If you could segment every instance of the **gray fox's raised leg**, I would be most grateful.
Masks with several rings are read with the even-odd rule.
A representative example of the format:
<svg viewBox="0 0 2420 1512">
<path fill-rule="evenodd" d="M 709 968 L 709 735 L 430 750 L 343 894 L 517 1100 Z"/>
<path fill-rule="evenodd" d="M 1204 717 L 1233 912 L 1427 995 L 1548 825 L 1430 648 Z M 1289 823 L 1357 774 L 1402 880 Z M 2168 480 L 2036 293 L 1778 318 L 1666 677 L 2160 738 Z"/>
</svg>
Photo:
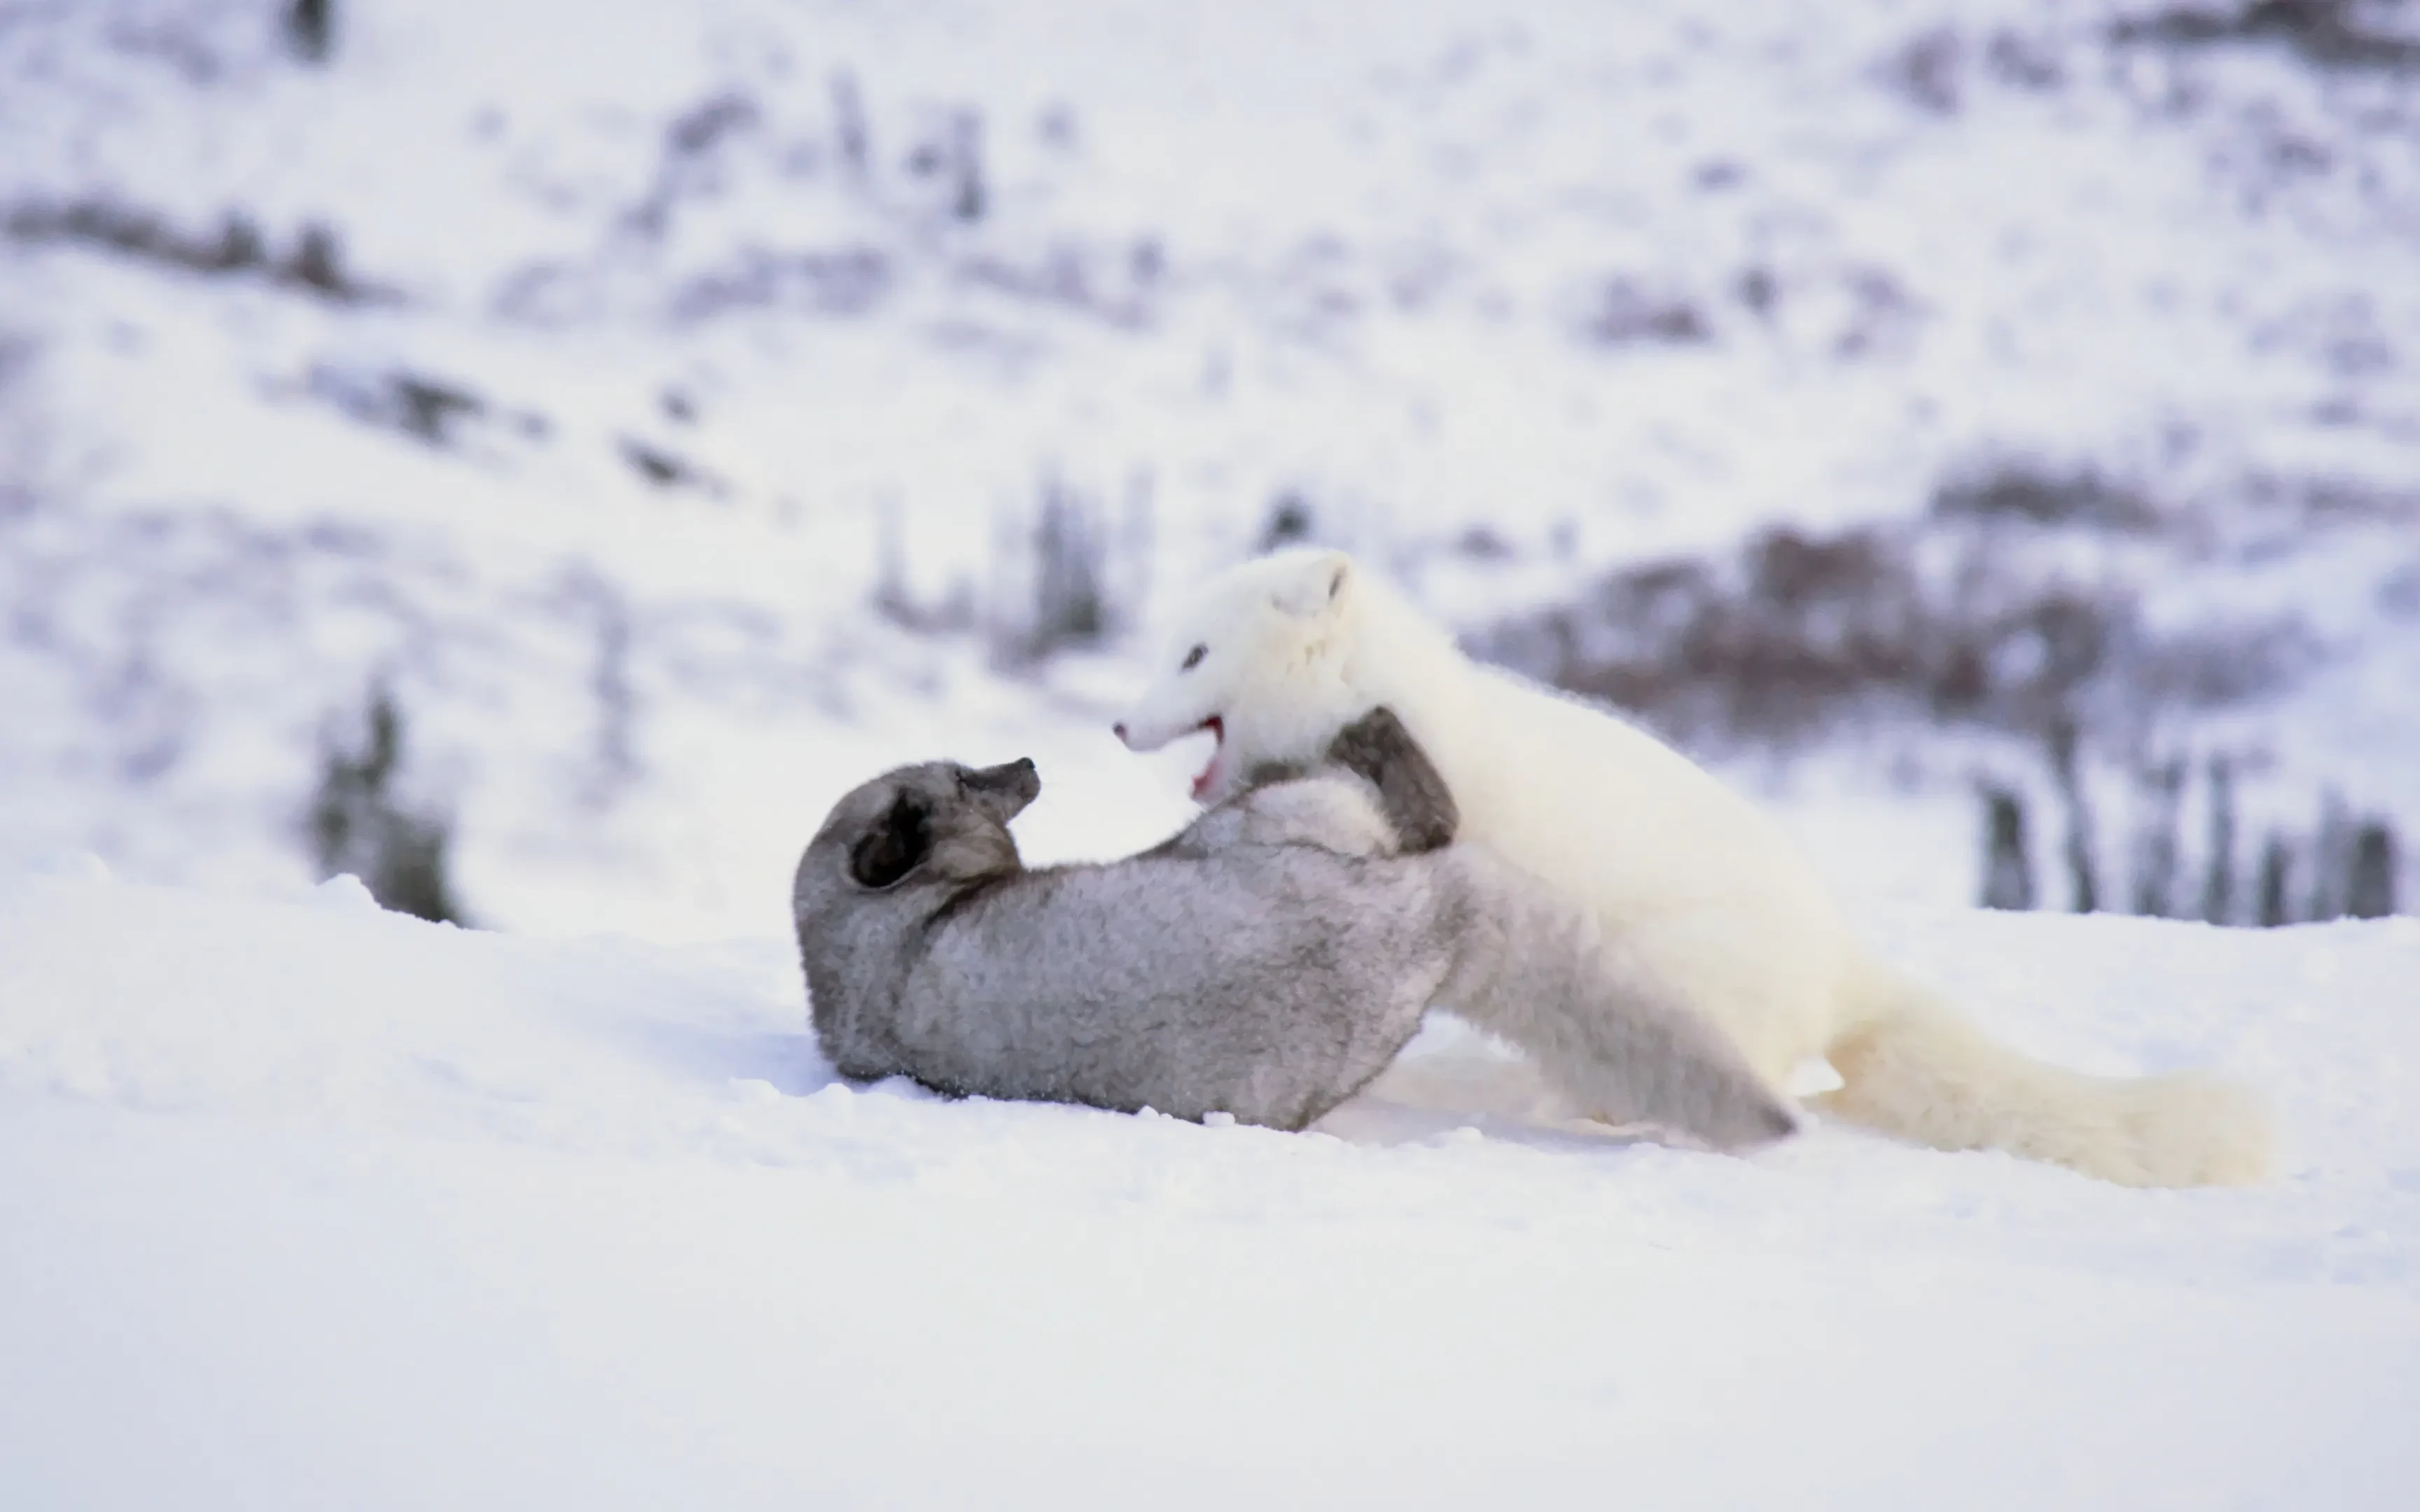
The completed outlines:
<svg viewBox="0 0 2420 1512">
<path fill-rule="evenodd" d="M 1451 842 L 1459 823 L 1459 810 L 1449 787 L 1427 755 L 1391 710 L 1381 705 L 1342 730 L 1327 748 L 1326 760 L 1359 775 L 1378 788 L 1383 814 L 1396 833 L 1401 854 L 1422 854 Z"/>
</svg>

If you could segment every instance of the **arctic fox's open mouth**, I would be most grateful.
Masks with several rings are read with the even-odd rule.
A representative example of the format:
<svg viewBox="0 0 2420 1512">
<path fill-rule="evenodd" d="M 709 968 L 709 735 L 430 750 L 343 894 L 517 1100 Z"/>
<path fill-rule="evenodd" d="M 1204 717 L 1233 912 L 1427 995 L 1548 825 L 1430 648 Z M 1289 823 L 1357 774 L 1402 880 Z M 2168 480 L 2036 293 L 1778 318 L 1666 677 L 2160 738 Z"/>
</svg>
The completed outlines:
<svg viewBox="0 0 2420 1512">
<path fill-rule="evenodd" d="M 1197 731 L 1208 730 L 1214 740 L 1209 761 L 1193 780 L 1191 794 L 1196 800 L 1202 800 L 1211 790 L 1223 752 L 1224 732 L 1223 719 L 1218 716 L 1213 716 L 1197 727 Z"/>
</svg>

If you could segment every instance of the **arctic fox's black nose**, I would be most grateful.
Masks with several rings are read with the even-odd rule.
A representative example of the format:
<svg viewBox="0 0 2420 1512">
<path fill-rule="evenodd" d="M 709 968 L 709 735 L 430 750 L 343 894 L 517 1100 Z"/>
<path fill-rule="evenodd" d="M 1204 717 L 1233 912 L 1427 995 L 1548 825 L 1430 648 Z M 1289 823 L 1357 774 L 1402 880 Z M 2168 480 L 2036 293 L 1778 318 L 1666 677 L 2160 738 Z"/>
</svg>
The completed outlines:
<svg viewBox="0 0 2420 1512">
<path fill-rule="evenodd" d="M 1128 740 L 1126 728 L 1122 720 L 1112 725 L 1113 733 L 1124 743 Z"/>
</svg>

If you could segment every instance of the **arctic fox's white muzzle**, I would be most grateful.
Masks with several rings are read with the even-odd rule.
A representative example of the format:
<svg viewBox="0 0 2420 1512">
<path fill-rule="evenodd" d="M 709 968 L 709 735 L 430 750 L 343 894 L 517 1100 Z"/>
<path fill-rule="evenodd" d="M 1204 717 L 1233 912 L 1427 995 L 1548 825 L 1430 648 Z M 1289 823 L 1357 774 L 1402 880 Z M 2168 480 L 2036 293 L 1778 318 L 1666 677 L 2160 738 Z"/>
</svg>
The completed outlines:
<svg viewBox="0 0 2420 1512">
<path fill-rule="evenodd" d="M 1140 753 L 1156 751 L 1181 738 L 1205 729 L 1217 729 L 1220 724 L 1219 718 L 1214 716 L 1206 719 L 1193 720 L 1181 724 L 1138 717 L 1116 722 L 1112 727 L 1113 732 L 1129 749 Z"/>
<path fill-rule="evenodd" d="M 1192 794 L 1198 800 L 1209 794 L 1217 780 L 1220 758 L 1224 753 L 1225 731 L 1223 718 L 1214 715 L 1197 724 L 1177 728 L 1131 724 L 1122 720 L 1113 725 L 1113 732 L 1130 750 L 1140 752 L 1157 751 L 1179 738 L 1207 731 L 1212 738 L 1207 764 L 1192 782 Z"/>
</svg>

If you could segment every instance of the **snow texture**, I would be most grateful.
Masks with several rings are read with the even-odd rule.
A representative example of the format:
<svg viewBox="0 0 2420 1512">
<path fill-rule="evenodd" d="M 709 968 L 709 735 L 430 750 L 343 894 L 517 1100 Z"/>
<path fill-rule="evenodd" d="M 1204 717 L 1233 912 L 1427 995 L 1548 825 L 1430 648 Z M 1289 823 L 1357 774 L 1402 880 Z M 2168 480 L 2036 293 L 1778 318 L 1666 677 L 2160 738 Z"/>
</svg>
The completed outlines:
<svg viewBox="0 0 2420 1512">
<path fill-rule="evenodd" d="M 2420 1490 L 2409 1411 L 2420 1371 L 2420 921 L 2229 932 L 2156 921 L 1917 913 L 1893 921 L 1892 945 L 2028 1048 L 2108 1072 L 2217 1062 L 2277 1096 L 2291 1148 L 2283 1178 L 2253 1191 L 2135 1193 L 2007 1158 L 1908 1149 L 1829 1126 L 1748 1161 L 1627 1143 L 1560 1119 L 1520 1066 L 1441 1023 L 1377 1087 L 1304 1135 L 838 1084 L 814 1055 L 789 952 L 768 942 L 669 948 L 606 936 L 551 942 L 465 932 L 379 912 L 348 878 L 281 903 L 133 885 L 76 866 L 0 883 L 0 1170 L 11 1242 L 0 1249 L 0 1483 L 14 1506 L 1053 1505 L 1455 1505 L 1611 1494 L 1643 1506 L 2399 1507 Z"/>
<path fill-rule="evenodd" d="M 296 58 L 268 0 L 0 0 L 0 1506 L 1456 1505 L 1605 1498 L 1640 1506 L 2411 1507 L 2420 1495 L 2420 927 L 2409 919 L 2254 932 L 2122 919 L 1974 915 L 1978 771 L 2042 793 L 2036 753 L 1911 722 L 1724 769 L 1779 813 L 1888 950 L 2022 1048 L 2096 1072 L 2213 1066 L 2277 1099 L 2286 1169 L 2254 1190 L 2132 1193 L 2006 1158 L 1911 1150 L 1829 1126 L 1745 1162 L 1623 1142 L 1569 1119 L 1518 1059 L 1442 1021 L 1373 1088 L 1304 1136 L 837 1085 L 810 1042 L 784 904 L 799 847 L 840 793 L 903 761 L 1036 759 L 1047 789 L 1018 826 L 1030 860 L 1124 854 L 1174 829 L 1198 749 L 1133 758 L 1108 733 L 1172 592 L 1248 552 L 1286 504 L 1471 632 L 1658 556 L 1726 553 L 1761 529 L 1906 525 L 1978 460 L 2013 456 L 2138 486 L 2177 526 L 2155 539 L 2055 534 L 2037 554 L 2078 586 L 2122 585 L 2158 625 L 2289 620 L 2313 659 L 2295 685 L 2189 726 L 2143 710 L 2153 753 L 2242 753 L 2242 839 L 2312 818 L 2321 791 L 2420 826 L 2420 35 L 2394 6 L 2264 8 L 2353 16 L 2362 48 L 2221 33 L 2242 7 L 2146 0 L 336 0 L 327 57 Z M 314 887 L 301 828 L 322 747 L 349 741 L 374 685 L 407 712 L 410 800 L 449 819 L 471 932 L 381 914 L 348 878 Z M 1039 519 L 1055 500 L 1099 543 L 1106 639 L 1036 663 Z"/>
</svg>

